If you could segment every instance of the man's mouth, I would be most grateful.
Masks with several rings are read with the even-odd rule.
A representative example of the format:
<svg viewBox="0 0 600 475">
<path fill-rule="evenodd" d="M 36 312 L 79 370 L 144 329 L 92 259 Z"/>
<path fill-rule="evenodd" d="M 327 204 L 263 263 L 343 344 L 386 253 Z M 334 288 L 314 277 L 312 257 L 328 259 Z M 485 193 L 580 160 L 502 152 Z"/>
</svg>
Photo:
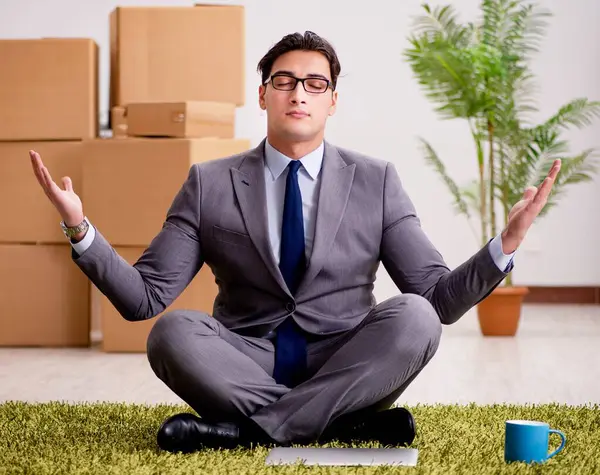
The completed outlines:
<svg viewBox="0 0 600 475">
<path fill-rule="evenodd" d="M 295 110 L 288 112 L 286 115 L 296 118 L 301 118 L 308 117 L 309 115 L 307 112 L 299 110 Z"/>
</svg>

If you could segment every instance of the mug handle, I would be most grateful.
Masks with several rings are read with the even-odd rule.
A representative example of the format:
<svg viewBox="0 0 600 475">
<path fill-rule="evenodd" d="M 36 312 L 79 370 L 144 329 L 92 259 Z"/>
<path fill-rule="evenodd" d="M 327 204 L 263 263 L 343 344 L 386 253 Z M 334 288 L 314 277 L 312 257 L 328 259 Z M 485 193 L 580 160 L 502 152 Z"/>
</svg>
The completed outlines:
<svg viewBox="0 0 600 475">
<path fill-rule="evenodd" d="M 561 438 L 562 439 L 561 444 L 558 449 L 557 449 L 553 452 L 547 456 L 547 460 L 551 458 L 557 454 L 564 448 L 566 441 L 566 437 L 564 433 L 558 430 L 550 429 L 549 428 L 549 433 L 551 434 L 553 433 L 558 434 Z"/>
</svg>

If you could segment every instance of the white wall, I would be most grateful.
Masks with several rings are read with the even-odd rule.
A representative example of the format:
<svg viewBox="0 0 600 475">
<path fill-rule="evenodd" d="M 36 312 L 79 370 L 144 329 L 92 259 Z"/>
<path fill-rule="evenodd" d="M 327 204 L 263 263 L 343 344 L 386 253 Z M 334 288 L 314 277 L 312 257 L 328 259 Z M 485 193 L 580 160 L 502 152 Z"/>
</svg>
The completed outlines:
<svg viewBox="0 0 600 475">
<path fill-rule="evenodd" d="M 251 138 L 255 145 L 265 134 L 265 118 L 255 101 L 259 78 L 255 71 L 257 62 L 272 44 L 289 32 L 310 29 L 328 38 L 337 49 L 342 65 L 342 77 L 339 82 L 340 102 L 337 115 L 329 121 L 327 137 L 332 142 L 389 160 L 397 166 L 405 186 L 416 205 L 426 231 L 453 268 L 477 250 L 478 244 L 464 220 L 452 213 L 449 197 L 437 176 L 425 166 L 417 147 L 416 137 L 421 135 L 431 140 L 457 180 L 462 182 L 475 176 L 476 170 L 472 147 L 465 124 L 439 121 L 419 89 L 401 55 L 410 26 L 411 16 L 420 12 L 420 0 L 375 0 L 353 3 L 346 0 L 305 0 L 301 3 L 282 0 L 241 0 L 236 2 L 216 1 L 210 2 L 246 5 L 247 37 L 247 105 L 239 109 L 237 117 L 237 136 Z M 600 179 L 594 183 L 573 188 L 553 213 L 535 225 L 516 259 L 515 282 L 532 285 L 600 285 L 600 247 L 597 242 L 600 226 Z M 596 0 L 544 0 L 554 14 L 542 52 L 536 57 L 535 68 L 540 80 L 540 104 L 543 117 L 550 114 L 561 104 L 577 96 L 600 99 L 600 34 L 595 26 L 600 23 L 600 3 Z M 101 98 L 102 120 L 107 116 L 109 63 L 108 44 L 108 14 L 117 5 L 192 5 L 193 1 L 175 0 L 52 0 L 1 0 L 0 5 L 0 35 L 8 39 L 44 36 L 82 36 L 95 38 L 101 49 Z M 599 123 L 583 132 L 570 134 L 574 151 L 600 144 Z M 454 0 L 454 4 L 466 19 L 474 19 L 478 12 L 478 0 Z M 383 271 L 375 289 L 379 300 L 398 292 Z"/>
</svg>

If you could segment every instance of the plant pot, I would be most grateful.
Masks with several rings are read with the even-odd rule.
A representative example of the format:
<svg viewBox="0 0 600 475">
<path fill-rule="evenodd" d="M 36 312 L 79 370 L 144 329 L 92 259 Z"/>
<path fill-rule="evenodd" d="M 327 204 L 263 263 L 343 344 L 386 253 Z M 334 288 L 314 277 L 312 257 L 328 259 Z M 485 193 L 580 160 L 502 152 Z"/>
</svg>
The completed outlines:
<svg viewBox="0 0 600 475">
<path fill-rule="evenodd" d="M 529 291 L 527 287 L 515 287 L 509 286 L 505 287 L 498 287 L 476 307 L 481 331 L 484 336 L 514 336 L 517 331 L 520 319 L 523 298 Z"/>
</svg>

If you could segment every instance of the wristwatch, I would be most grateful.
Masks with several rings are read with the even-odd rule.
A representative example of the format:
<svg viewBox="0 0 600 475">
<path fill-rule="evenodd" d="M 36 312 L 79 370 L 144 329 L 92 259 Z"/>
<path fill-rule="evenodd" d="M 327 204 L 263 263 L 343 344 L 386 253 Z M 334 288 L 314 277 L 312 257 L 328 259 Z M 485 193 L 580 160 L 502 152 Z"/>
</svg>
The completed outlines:
<svg viewBox="0 0 600 475">
<path fill-rule="evenodd" d="M 72 227 L 67 227 L 63 220 L 60 223 L 62 229 L 66 237 L 70 239 L 76 235 L 80 233 L 85 232 L 89 229 L 89 223 L 86 216 L 83 220 L 79 225 Z"/>
</svg>

